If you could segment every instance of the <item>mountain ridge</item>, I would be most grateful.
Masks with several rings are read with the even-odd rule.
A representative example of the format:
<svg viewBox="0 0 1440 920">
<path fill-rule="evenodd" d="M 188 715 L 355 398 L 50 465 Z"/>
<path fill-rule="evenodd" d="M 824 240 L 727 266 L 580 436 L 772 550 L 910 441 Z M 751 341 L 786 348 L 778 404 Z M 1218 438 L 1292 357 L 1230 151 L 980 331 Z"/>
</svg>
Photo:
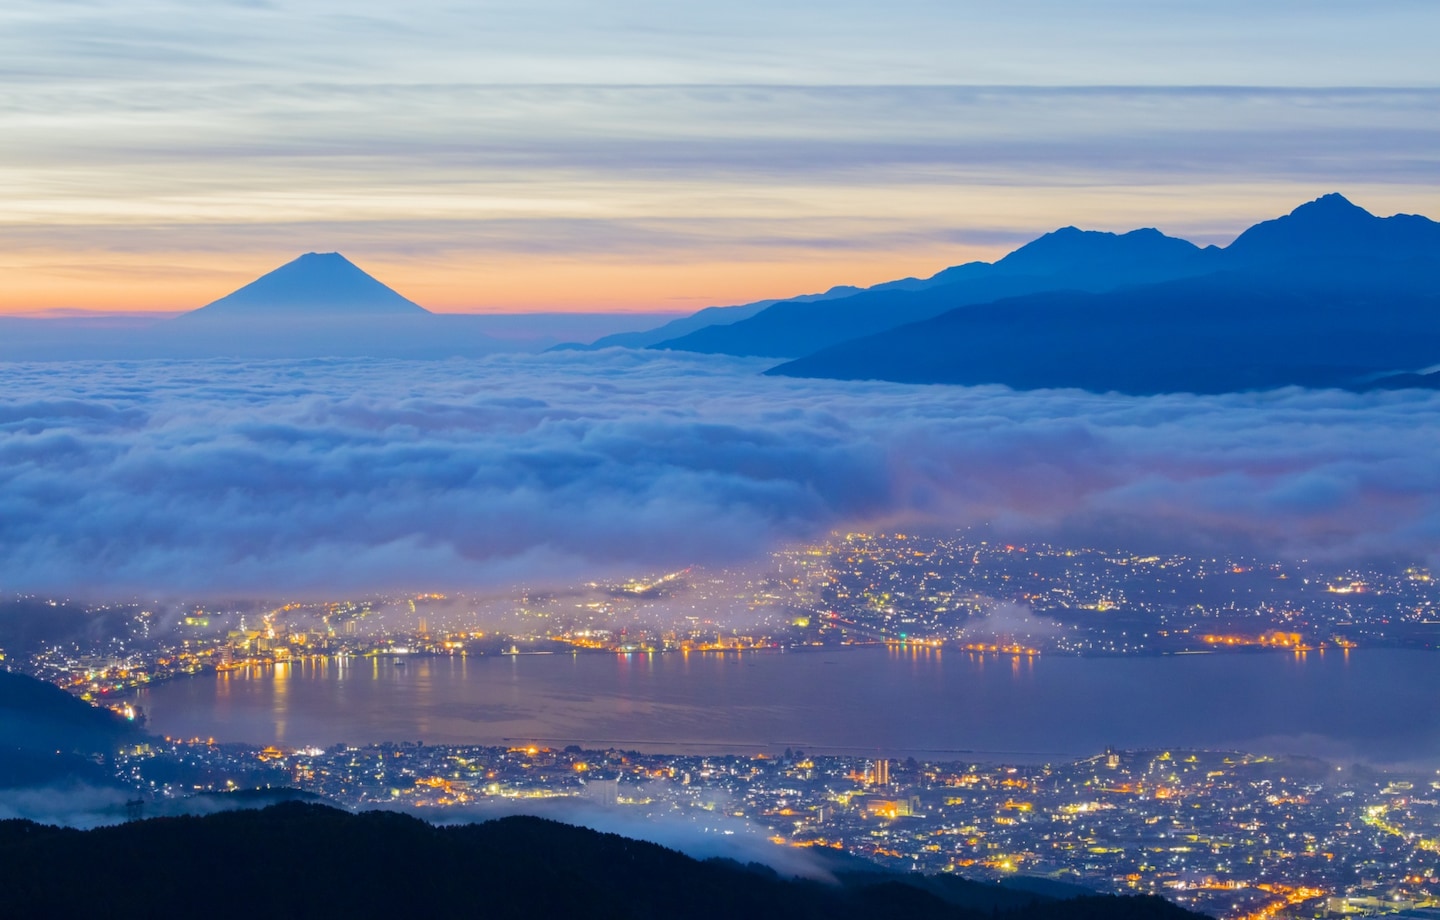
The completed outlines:
<svg viewBox="0 0 1440 920">
<path fill-rule="evenodd" d="M 1057 289 L 1104 290 L 1127 284 L 1201 273 L 1210 270 L 1211 251 L 1152 229 L 1119 234 L 1068 227 L 1042 235 L 994 263 L 968 263 L 938 272 L 923 287 L 880 285 L 847 296 L 818 303 L 782 301 L 727 326 L 711 326 L 649 346 L 658 349 L 769 357 L 797 357 L 842 341 L 933 316 L 959 306 Z"/>
<path fill-rule="evenodd" d="M 1202 247 L 1151 228 L 1115 233 L 1064 227 L 1033 240 L 993 263 L 970 263 L 937 273 L 935 279 L 951 274 L 955 280 L 910 293 L 906 298 L 886 297 L 878 287 L 811 307 L 785 300 L 725 327 L 708 327 L 650 346 L 661 349 L 798 359 L 842 343 L 934 317 L 956 308 L 1055 291 L 1098 293 L 1213 274 L 1244 273 L 1253 276 L 1313 275 L 1352 285 L 1384 270 L 1383 287 L 1419 291 L 1440 290 L 1440 225 L 1416 214 L 1379 218 L 1335 192 L 1303 204 L 1284 216 L 1249 227 L 1227 247 Z"/>
<path fill-rule="evenodd" d="M 1434 380 L 1413 372 L 1440 363 L 1440 293 L 1360 285 L 1322 277 L 1287 283 L 1238 273 L 1223 273 L 1098 293 L 1048 292 L 958 308 L 924 320 L 855 338 L 769 369 L 767 375 L 930 384 L 1002 385 L 1017 389 L 1071 388 L 1142 395 L 1170 392 L 1221 393 L 1295 386 L 1360 390 L 1428 386 Z"/>
<path fill-rule="evenodd" d="M 548 350 L 580 350 L 591 351 L 611 347 L 645 348 L 713 326 L 729 325 L 749 318 L 773 306 L 783 303 L 811 303 L 841 299 L 861 293 L 900 290 L 920 290 L 946 283 L 955 277 L 952 273 L 961 273 L 974 266 L 988 263 L 967 263 L 944 269 L 929 278 L 910 277 L 884 282 L 868 287 L 849 285 L 835 285 L 823 292 L 786 298 L 769 299 L 731 306 L 709 306 L 687 316 L 677 318 L 653 329 L 621 333 L 605 336 L 587 345 L 567 343 Z"/>
<path fill-rule="evenodd" d="M 1432 258 L 1440 247 L 1440 224 L 1420 215 L 1404 214 L 1380 217 L 1353 203 L 1339 193 L 1329 193 L 1299 206 L 1286 215 L 1256 224 L 1243 232 L 1225 250 L 1233 267 L 1248 267 L 1266 262 L 1290 264 L 1296 261 L 1323 262 L 1334 258 L 1351 259 L 1362 258 L 1392 263 L 1428 256 Z"/>
</svg>

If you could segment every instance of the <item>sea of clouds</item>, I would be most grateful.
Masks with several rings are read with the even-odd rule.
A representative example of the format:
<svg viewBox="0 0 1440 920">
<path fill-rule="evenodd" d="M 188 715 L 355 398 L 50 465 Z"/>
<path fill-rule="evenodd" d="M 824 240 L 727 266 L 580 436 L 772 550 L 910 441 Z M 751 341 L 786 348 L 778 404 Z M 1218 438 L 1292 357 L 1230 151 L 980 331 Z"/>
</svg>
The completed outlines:
<svg viewBox="0 0 1440 920">
<path fill-rule="evenodd" d="M 0 364 L 0 589 L 86 594 L 118 591 L 240 593 L 487 587 L 751 559 L 783 542 L 822 537 L 836 528 L 991 525 L 1003 536 L 1074 541 L 1140 551 L 1175 548 L 1257 552 L 1278 558 L 1390 555 L 1433 561 L 1440 536 L 1440 394 L 1285 390 L 1258 394 L 1140 398 L 1086 393 L 775 379 L 759 375 L 768 362 L 616 350 L 424 362 L 349 360 Z"/>
</svg>

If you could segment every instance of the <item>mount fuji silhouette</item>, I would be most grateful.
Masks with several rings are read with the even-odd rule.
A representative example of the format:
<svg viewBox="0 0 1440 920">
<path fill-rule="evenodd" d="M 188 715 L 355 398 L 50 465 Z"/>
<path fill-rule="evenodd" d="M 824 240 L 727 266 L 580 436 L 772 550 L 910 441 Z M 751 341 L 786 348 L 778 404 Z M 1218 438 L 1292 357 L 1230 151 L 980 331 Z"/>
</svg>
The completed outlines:
<svg viewBox="0 0 1440 920">
<path fill-rule="evenodd" d="M 299 257 L 214 302 L 151 328 L 129 343 L 129 351 L 153 357 L 205 358 L 210 357 L 278 358 L 343 357 L 422 358 L 465 357 L 517 350 L 517 345 L 499 340 L 483 332 L 484 316 L 432 313 L 379 281 L 340 254 L 311 252 Z"/>
<path fill-rule="evenodd" d="M 365 272 L 338 252 L 326 253 L 311 252 L 301 256 L 227 295 L 184 316 L 195 318 L 247 319 L 252 318 L 321 318 L 431 315 L 429 311 L 409 300 Z"/>
<path fill-rule="evenodd" d="M 130 325 L 81 325 L 59 320 L 0 317 L 0 360 L 210 359 L 225 358 L 295 359 L 345 357 L 432 359 L 476 357 L 498 353 L 537 351 L 553 345 L 569 330 L 593 328 L 607 332 L 617 324 L 615 314 L 519 313 L 433 313 L 392 289 L 337 252 L 308 252 L 206 305 L 171 318 Z"/>
</svg>

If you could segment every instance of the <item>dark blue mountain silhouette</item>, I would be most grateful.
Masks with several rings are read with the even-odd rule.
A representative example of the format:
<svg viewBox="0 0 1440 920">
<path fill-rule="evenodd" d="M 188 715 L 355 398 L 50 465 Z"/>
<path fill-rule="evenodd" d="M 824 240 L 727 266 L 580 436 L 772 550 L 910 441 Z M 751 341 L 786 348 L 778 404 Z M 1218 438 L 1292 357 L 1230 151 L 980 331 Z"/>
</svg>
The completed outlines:
<svg viewBox="0 0 1440 920">
<path fill-rule="evenodd" d="M 555 350 L 596 350 L 610 347 L 649 348 L 712 326 L 724 326 L 740 322 L 780 303 L 813 303 L 838 300 L 859 294 L 887 291 L 920 291 L 972 276 L 976 267 L 989 270 L 989 263 L 969 263 L 947 269 L 927 279 L 909 278 L 886 282 L 867 288 L 839 284 L 824 292 L 782 299 L 771 299 L 740 305 L 707 307 L 693 314 L 673 320 L 661 326 L 648 330 L 615 334 L 601 338 L 588 345 L 569 344 L 557 346 Z"/>
<path fill-rule="evenodd" d="M 1214 393 L 1297 385 L 1358 387 L 1377 374 L 1440 363 L 1440 295 L 1339 287 L 1331 283 L 1276 283 L 1234 273 L 1136 287 L 1100 294 L 1053 292 L 960 308 L 934 318 L 843 343 L 770 370 L 775 375 L 974 385 L 996 383 L 1022 389 L 1067 387 L 1141 394 L 1176 391 Z"/>
<path fill-rule="evenodd" d="M 1289 215 L 1251 227 L 1227 248 L 1200 247 L 1149 228 L 1116 235 L 1067 227 L 1038 238 L 995 263 L 970 263 L 940 272 L 922 289 L 882 285 L 846 297 L 808 304 L 784 300 L 738 322 L 704 328 L 660 342 L 650 347 L 741 355 L 799 357 L 853 339 L 940 315 L 951 309 L 1025 295 L 1061 291 L 1096 293 L 1218 273 L 1239 273 L 1283 281 L 1322 281 L 1352 285 L 1378 284 L 1415 293 L 1440 290 L 1440 225 L 1421 216 L 1377 217 L 1333 193 L 1299 207 Z"/>
<path fill-rule="evenodd" d="M 1433 267 L 1440 254 L 1440 224 L 1418 215 L 1401 215 L 1379 218 L 1334 192 L 1299 207 L 1286 216 L 1258 224 L 1241 234 L 1224 252 L 1223 267 L 1232 269 L 1291 270 L 1301 266 L 1320 266 L 1330 273 L 1373 272 L 1382 266 L 1392 272 L 1396 267 L 1427 263 Z"/>
<path fill-rule="evenodd" d="M 1045 235 L 999 260 L 990 270 L 995 273 L 1061 280 L 1069 286 L 1098 290 L 1110 289 L 1124 285 L 1166 280 L 1214 270 L 1219 251 L 1212 246 L 1203 250 L 1188 241 L 1167 236 L 1152 227 L 1121 234 L 1081 230 L 1071 226 Z"/>
<path fill-rule="evenodd" d="M 375 279 L 339 253 L 307 253 L 206 306 L 125 337 L 113 337 L 92 351 L 101 357 L 192 358 L 225 357 L 293 358 L 352 356 L 403 358 L 433 358 L 482 355 L 524 348 L 483 333 L 484 317 L 432 313 Z"/>
<path fill-rule="evenodd" d="M 678 318 L 652 329 L 614 334 L 602 337 L 589 344 L 568 343 L 556 346 L 552 350 L 578 350 L 589 351 L 612 347 L 643 348 L 713 325 L 724 325 L 745 319 L 781 301 L 776 298 L 740 305 L 706 307 L 693 314 Z M 861 289 L 848 286 L 837 286 L 824 293 L 791 298 L 797 301 L 816 301 L 848 296 Z"/>
<path fill-rule="evenodd" d="M 891 282 L 844 297 L 815 302 L 794 300 L 777 303 L 746 319 L 724 325 L 713 325 L 650 346 L 655 348 L 740 355 L 795 357 L 853 338 L 934 316 L 956 307 L 1051 290 L 1105 291 L 1126 285 L 1196 275 L 1215 270 L 1217 251 L 1167 236 L 1151 228 L 1120 235 L 1068 227 L 1043 236 L 993 264 L 976 262 L 950 268 L 923 282 Z"/>
<path fill-rule="evenodd" d="M 1021 388 L 1064 387 L 1143 393 L 1174 391 L 1218 392 L 1290 385 L 1366 388 L 1428 385 L 1420 373 L 1440 363 L 1440 225 L 1418 216 L 1376 217 L 1336 195 L 1328 195 L 1285 216 L 1253 227 L 1224 250 L 1196 250 L 1209 272 L 1099 292 L 1053 291 L 962 306 L 933 317 L 834 344 L 770 371 L 779 375 L 969 384 L 999 383 Z"/>
<path fill-rule="evenodd" d="M 187 314 L 184 318 L 224 318 L 328 316 L 402 316 L 425 315 L 429 312 L 375 279 L 338 253 L 312 253 L 303 255 L 204 307 Z"/>
</svg>

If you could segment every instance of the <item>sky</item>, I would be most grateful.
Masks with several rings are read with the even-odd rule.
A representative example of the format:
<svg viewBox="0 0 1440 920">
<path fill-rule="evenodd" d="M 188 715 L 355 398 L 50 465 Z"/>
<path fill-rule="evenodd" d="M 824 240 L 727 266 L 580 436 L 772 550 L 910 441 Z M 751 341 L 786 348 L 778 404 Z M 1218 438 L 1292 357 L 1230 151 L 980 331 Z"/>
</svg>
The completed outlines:
<svg viewBox="0 0 1440 920">
<path fill-rule="evenodd" d="M 1431 0 L 1206 0 L 800 2 L 743 0 L 723 4 L 535 2 L 256 0 L 204 4 L 171 0 L 12 0 L 0 13 L 0 313 L 41 314 L 67 310 L 172 311 L 201 306 L 303 252 L 339 250 L 415 301 L 439 311 L 678 311 L 922 274 L 975 258 L 991 259 L 1058 225 L 1117 230 L 1149 225 L 1201 242 L 1226 243 L 1248 225 L 1335 190 L 1378 213 L 1440 213 L 1440 72 L 1433 51 L 1440 10 Z"/>
</svg>

